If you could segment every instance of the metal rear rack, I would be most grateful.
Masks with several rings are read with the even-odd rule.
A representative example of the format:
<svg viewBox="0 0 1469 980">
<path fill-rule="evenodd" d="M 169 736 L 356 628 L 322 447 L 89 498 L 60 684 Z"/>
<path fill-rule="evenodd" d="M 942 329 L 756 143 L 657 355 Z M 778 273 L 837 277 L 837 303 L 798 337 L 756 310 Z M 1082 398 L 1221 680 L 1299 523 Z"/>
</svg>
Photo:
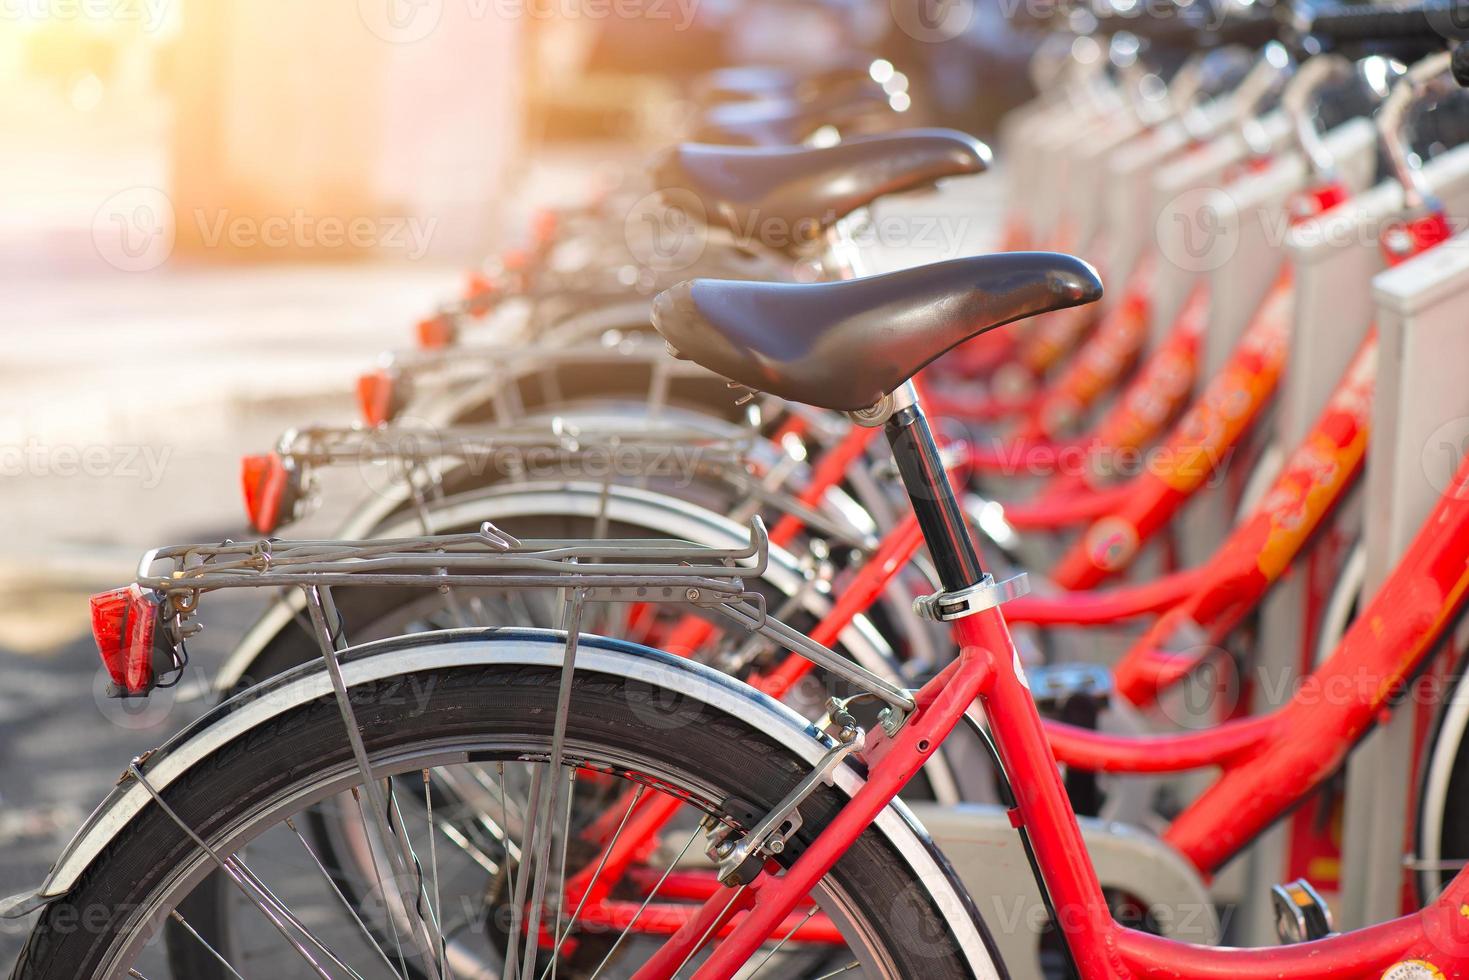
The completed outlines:
<svg viewBox="0 0 1469 980">
<path fill-rule="evenodd" d="M 760 442 L 756 430 L 726 425 L 723 432 L 688 425 L 633 423 L 614 418 L 596 420 L 591 426 L 555 417 L 489 425 L 438 427 L 405 423 L 368 428 L 361 426 L 312 426 L 283 432 L 274 451 L 292 484 L 290 511 L 257 528 L 267 532 L 298 517 L 303 503 L 316 495 L 315 471 L 323 468 L 396 463 L 405 500 L 414 499 L 426 507 L 429 498 L 443 495 L 442 480 L 457 467 L 473 473 L 525 478 L 549 469 L 562 478 L 571 472 L 605 483 L 615 478 L 640 481 L 655 477 L 716 480 L 734 489 L 749 506 L 765 506 L 783 514 L 791 514 L 832 540 L 866 552 L 874 541 L 800 500 L 797 494 L 750 475 L 747 464 Z"/>
<path fill-rule="evenodd" d="M 569 426 L 561 417 L 493 425 L 436 427 L 407 424 L 370 428 L 359 426 L 314 426 L 289 430 L 281 436 L 276 451 L 281 457 L 306 466 L 329 466 L 394 459 L 410 462 L 426 462 L 442 460 L 483 461 L 510 454 L 553 453 L 563 457 L 612 452 L 667 458 L 668 453 L 694 451 L 710 460 L 739 461 L 753 444 L 753 433 L 725 437 L 691 426 L 633 424 L 612 424 L 594 429 Z"/>
<path fill-rule="evenodd" d="M 263 540 L 170 546 L 149 551 L 140 561 L 136 585 L 168 599 L 170 614 L 184 620 L 193 615 L 204 592 L 241 588 L 302 588 L 310 604 L 331 610 L 330 589 L 337 587 L 417 587 L 447 591 L 457 588 L 544 589 L 563 590 L 569 608 L 587 602 L 639 602 L 685 604 L 724 617 L 743 629 L 792 651 L 906 714 L 914 706 L 909 693 L 768 615 L 764 595 L 748 586 L 766 573 L 770 543 L 762 520 L 751 519 L 749 545 L 734 549 L 710 548 L 686 542 L 659 540 L 519 540 L 488 523 L 473 533 L 365 540 Z M 340 622 L 329 633 L 340 638 Z M 567 616 L 570 625 L 580 614 Z"/>
</svg>

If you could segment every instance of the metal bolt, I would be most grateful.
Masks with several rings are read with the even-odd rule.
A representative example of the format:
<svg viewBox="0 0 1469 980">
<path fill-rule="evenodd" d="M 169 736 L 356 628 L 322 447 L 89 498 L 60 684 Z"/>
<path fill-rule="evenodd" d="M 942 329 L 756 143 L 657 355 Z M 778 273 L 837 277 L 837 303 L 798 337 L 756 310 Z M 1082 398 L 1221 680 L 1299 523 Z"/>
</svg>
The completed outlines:
<svg viewBox="0 0 1469 980">
<path fill-rule="evenodd" d="M 691 588 L 686 591 L 686 599 L 689 601 L 697 601 L 700 597 L 700 591 L 695 588 Z"/>
<path fill-rule="evenodd" d="M 773 838 L 768 845 L 768 849 L 774 854 L 779 854 L 783 852 L 785 848 L 784 842 L 778 838 Z"/>
</svg>

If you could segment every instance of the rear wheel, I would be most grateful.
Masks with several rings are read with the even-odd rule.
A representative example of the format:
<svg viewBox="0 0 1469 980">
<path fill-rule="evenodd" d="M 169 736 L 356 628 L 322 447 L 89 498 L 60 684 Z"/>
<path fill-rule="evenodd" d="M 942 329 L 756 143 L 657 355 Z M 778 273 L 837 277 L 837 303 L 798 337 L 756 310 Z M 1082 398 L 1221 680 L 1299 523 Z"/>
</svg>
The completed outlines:
<svg viewBox="0 0 1469 980">
<path fill-rule="evenodd" d="M 389 829 L 413 870 L 396 881 L 357 769 L 335 699 L 316 698 L 253 727 L 219 748 L 163 791 L 170 808 L 238 873 L 259 881 L 293 918 L 277 929 L 256 904 L 253 916 L 230 915 L 236 924 L 226 948 L 205 945 L 188 896 L 215 868 L 209 856 L 157 805 L 149 805 L 94 862 L 70 895 L 45 910 L 16 966 L 16 980 L 170 976 L 166 953 L 149 939 L 170 919 L 206 953 L 191 979 L 216 977 L 411 976 L 499 977 L 513 928 L 516 885 L 537 848 L 523 837 L 532 784 L 562 787 L 546 866 L 529 879 L 545 888 L 542 940 L 530 976 L 549 975 L 557 936 L 562 937 L 556 977 L 626 976 L 661 943 L 654 933 L 692 908 L 692 895 L 710 883 L 700 820 L 712 814 L 771 807 L 808 769 L 808 764 L 771 738 L 700 701 L 616 676 L 577 671 L 568 718 L 565 764 L 554 774 L 548 764 L 560 669 L 547 667 L 478 665 L 427 671 L 352 687 L 352 702 L 375 773 L 388 794 Z M 794 937 L 776 949 L 778 934 L 753 963 L 770 953 L 770 976 L 958 977 L 971 975 L 930 889 L 884 836 L 871 828 L 856 841 L 793 920 Z M 566 884 L 580 874 L 597 884 L 597 860 L 619 821 L 594 829 L 576 814 L 614 812 L 623 799 L 629 812 L 663 799 L 677 811 L 632 867 L 618 875 L 608 896 L 575 913 Z M 351 883 L 378 900 L 349 904 L 302 832 L 305 820 L 336 808 L 350 811 L 380 880 Z M 457 780 L 477 782 L 502 805 L 472 814 L 472 828 L 446 809 L 444 788 Z M 807 801 L 799 842 L 823 825 L 845 798 L 828 786 Z M 618 917 L 643 904 L 652 911 L 624 930 Z M 471 828 L 476 834 L 472 850 L 458 846 Z M 448 969 L 433 966 L 438 945 Z M 300 947 L 325 969 L 317 973 Z"/>
</svg>

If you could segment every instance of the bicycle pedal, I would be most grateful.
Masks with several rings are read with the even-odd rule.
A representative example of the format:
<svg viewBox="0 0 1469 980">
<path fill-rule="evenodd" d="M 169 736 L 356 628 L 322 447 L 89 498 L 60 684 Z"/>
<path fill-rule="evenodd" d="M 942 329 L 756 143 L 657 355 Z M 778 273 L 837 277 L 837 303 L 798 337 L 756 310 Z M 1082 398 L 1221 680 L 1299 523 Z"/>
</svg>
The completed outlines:
<svg viewBox="0 0 1469 980">
<path fill-rule="evenodd" d="M 1284 944 L 1293 944 L 1320 939 L 1330 935 L 1334 930 L 1330 909 L 1317 891 L 1304 879 L 1298 879 L 1292 882 L 1273 886 L 1271 892 L 1275 915 L 1276 930 L 1279 941 Z"/>
</svg>

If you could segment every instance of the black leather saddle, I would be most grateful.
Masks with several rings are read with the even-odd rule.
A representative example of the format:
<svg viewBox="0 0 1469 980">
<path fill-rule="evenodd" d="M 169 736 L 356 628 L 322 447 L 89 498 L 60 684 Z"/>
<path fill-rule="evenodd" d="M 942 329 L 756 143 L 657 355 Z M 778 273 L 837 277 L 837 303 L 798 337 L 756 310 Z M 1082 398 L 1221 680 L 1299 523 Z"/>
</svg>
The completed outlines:
<svg viewBox="0 0 1469 980">
<path fill-rule="evenodd" d="M 653 180 L 660 191 L 693 193 L 703 207 L 705 219 L 776 250 L 791 251 L 816 238 L 842 217 L 884 195 L 921 188 L 948 177 L 980 173 L 989 165 L 990 153 L 985 144 L 956 130 L 921 129 L 852 139 L 827 147 L 745 148 L 686 143 L 667 152 L 653 167 Z"/>
<path fill-rule="evenodd" d="M 796 284 L 701 279 L 685 282 L 655 297 L 652 324 L 678 354 L 740 384 L 794 401 L 835 410 L 854 411 L 869 408 L 943 353 L 976 335 L 1017 319 L 1097 301 L 1103 288 L 1094 268 L 1077 258 L 1059 253 L 1015 252 L 957 259 L 879 276 L 830 283 Z"/>
</svg>

